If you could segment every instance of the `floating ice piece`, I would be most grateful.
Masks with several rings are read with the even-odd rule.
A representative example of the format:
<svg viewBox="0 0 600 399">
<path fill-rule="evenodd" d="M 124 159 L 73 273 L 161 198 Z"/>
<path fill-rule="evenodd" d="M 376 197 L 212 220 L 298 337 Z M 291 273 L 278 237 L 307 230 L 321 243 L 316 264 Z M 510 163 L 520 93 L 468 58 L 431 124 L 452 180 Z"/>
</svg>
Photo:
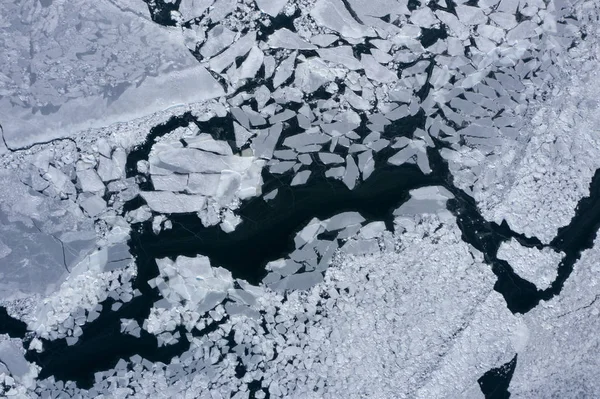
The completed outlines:
<svg viewBox="0 0 600 399">
<path fill-rule="evenodd" d="M 411 215 L 426 213 L 437 213 L 442 210 L 445 210 L 446 201 L 454 197 L 448 190 L 440 186 L 430 186 L 412 190 L 410 192 L 411 198 L 394 211 L 394 216 L 405 215 L 413 216 Z"/>
<path fill-rule="evenodd" d="M 204 206 L 206 202 L 206 198 L 201 195 L 195 195 L 177 194 L 170 192 L 160 192 L 148 191 L 146 192 L 141 192 L 140 194 L 150 208 L 156 212 L 169 214 L 172 213 L 188 213 L 200 211 Z"/>
<path fill-rule="evenodd" d="M 375 162 L 373 156 L 373 151 L 366 151 L 358 155 L 358 167 L 362 174 L 362 179 L 365 180 L 371 175 L 374 170 L 375 166 Z"/>
<path fill-rule="evenodd" d="M 230 45 L 234 41 L 235 37 L 235 33 L 227 28 L 221 25 L 217 25 L 208 32 L 206 42 L 202 46 L 200 50 L 200 54 L 205 58 L 209 58 L 217 54 L 223 50 Z"/>
<path fill-rule="evenodd" d="M 545 248 L 541 250 L 534 248 L 528 248 L 521 245 L 516 239 L 512 238 L 511 240 L 502 242 L 497 253 L 497 257 L 507 261 L 516 273 L 521 277 L 533 283 L 540 291 L 548 288 L 557 277 L 559 264 L 564 255 L 562 252 L 558 253 L 550 248 Z"/>
<path fill-rule="evenodd" d="M 264 57 L 263 53 L 257 46 L 253 46 L 245 59 L 240 67 L 235 73 L 232 77 L 232 82 L 237 81 L 235 80 L 254 78 L 258 72 L 263 63 Z"/>
<path fill-rule="evenodd" d="M 344 158 L 343 158 L 339 155 L 333 153 L 329 153 L 321 152 L 318 154 L 321 161 L 325 164 L 339 164 L 344 162 Z"/>
<path fill-rule="evenodd" d="M 311 170 L 305 170 L 296 174 L 292 180 L 290 184 L 292 186 L 305 184 L 308 180 L 311 174 Z"/>
<path fill-rule="evenodd" d="M 249 131 L 237 123 L 235 122 L 233 123 L 234 127 L 234 133 L 237 147 L 240 148 L 244 147 L 247 143 L 249 139 L 253 136 L 253 133 Z"/>
<path fill-rule="evenodd" d="M 447 25 L 451 32 L 453 32 L 456 38 L 460 40 L 465 40 L 469 38 L 469 31 L 467 27 L 461 22 L 460 22 L 456 16 L 450 13 L 438 10 L 434 12 L 438 18 L 446 25 Z M 461 45 L 461 51 L 464 51 L 464 49 Z"/>
<path fill-rule="evenodd" d="M 317 34 L 315 35 L 314 35 L 310 38 L 311 42 L 321 47 L 326 47 L 330 45 L 334 42 L 340 38 L 336 35 L 330 34 Z"/>
<path fill-rule="evenodd" d="M 539 35 L 538 25 L 534 22 L 530 20 L 527 20 L 522 22 L 516 27 L 507 33 L 506 38 L 509 45 L 514 44 L 520 40 L 525 40 Z"/>
<path fill-rule="evenodd" d="M 80 202 L 81 207 L 83 208 L 90 217 L 94 217 L 98 215 L 103 212 L 107 208 L 106 203 L 99 195 L 93 195 L 85 199 Z"/>
<path fill-rule="evenodd" d="M 311 15 L 317 24 L 333 30 L 348 38 L 357 39 L 365 37 L 372 37 L 376 36 L 374 29 L 360 24 L 354 19 L 341 0 L 317 0 L 310 12 Z"/>
<path fill-rule="evenodd" d="M 9 340 L 4 340 L 0 342 L 0 361 L 7 367 L 10 372 L 12 376 L 19 380 L 26 375 L 29 371 L 29 364 L 26 360 L 24 356 L 18 348 Z"/>
<path fill-rule="evenodd" d="M 297 33 L 293 32 L 286 28 L 281 28 L 269 36 L 267 43 L 271 48 L 280 48 L 296 50 L 313 50 L 318 48 L 316 46 L 307 42 L 298 35 Z"/>
<path fill-rule="evenodd" d="M 410 15 L 410 21 L 417 26 L 425 28 L 430 28 L 434 25 L 439 22 L 430 8 L 424 7 L 413 11 Z"/>
<path fill-rule="evenodd" d="M 190 148 L 175 148 L 173 149 L 167 149 L 150 156 L 150 163 L 164 169 L 179 173 L 218 173 L 223 170 L 231 170 L 242 173 L 249 168 L 253 160 L 253 157 L 243 157 L 234 155 L 228 156 L 224 156 L 211 153 Z"/>
<path fill-rule="evenodd" d="M 216 0 L 216 1 L 208 15 L 208 17 L 212 23 L 216 23 L 221 21 L 228 15 L 232 13 L 235 9 L 237 5 L 237 0 Z"/>
<path fill-rule="evenodd" d="M 317 271 L 295 274 L 288 276 L 283 279 L 277 284 L 273 286 L 273 289 L 278 290 L 307 290 L 311 288 L 323 280 L 323 276 L 321 272 Z"/>
<path fill-rule="evenodd" d="M 232 149 L 226 141 L 218 140 L 213 139 L 211 135 L 204 133 L 202 133 L 197 136 L 190 138 L 186 138 L 185 140 L 187 143 L 188 147 L 210 152 L 220 155 L 233 155 Z"/>
<path fill-rule="evenodd" d="M 380 251 L 379 245 L 377 239 L 351 239 L 346 242 L 341 248 L 343 252 L 354 255 L 363 255 L 377 253 Z"/>
<path fill-rule="evenodd" d="M 329 135 L 322 133 L 313 133 L 305 132 L 292 136 L 288 137 L 283 141 L 283 145 L 292 148 L 298 148 L 309 145 L 314 144 L 323 144 L 331 140 L 331 138 Z"/>
<path fill-rule="evenodd" d="M 209 61 L 210 68 L 216 72 L 220 73 L 232 64 L 234 63 L 236 58 L 246 55 L 254 46 L 256 37 L 256 32 L 253 31 L 246 34 L 246 35 L 239 39 L 226 50 Z"/>
<path fill-rule="evenodd" d="M 297 53 L 295 52 L 288 57 L 282 61 L 275 71 L 275 75 L 273 79 L 273 87 L 276 88 L 284 82 L 291 77 L 294 72 L 295 61 L 296 59 Z"/>
<path fill-rule="evenodd" d="M 220 178 L 220 174 L 213 174 L 193 173 L 189 175 L 187 183 L 187 192 L 194 194 L 200 194 L 206 196 L 214 196 L 216 193 Z"/>
<path fill-rule="evenodd" d="M 463 5 L 456 5 L 456 13 L 458 18 L 463 24 L 468 25 L 479 25 L 483 24 L 487 22 L 487 18 L 483 12 L 481 8 Z"/>
<path fill-rule="evenodd" d="M 352 90 L 346 90 L 344 94 L 344 97 L 353 108 L 360 110 L 368 110 L 372 107 L 369 101 L 368 101 L 354 93 Z"/>
<path fill-rule="evenodd" d="M 490 14 L 490 19 L 494 22 L 500 27 L 506 30 L 510 30 L 517 26 L 516 16 L 512 13 L 507 13 L 498 11 Z"/>
<path fill-rule="evenodd" d="M 342 65 L 347 68 L 351 70 L 355 70 L 362 69 L 363 65 L 355 58 L 353 54 L 352 47 L 348 46 L 336 46 L 338 47 L 320 49 L 316 51 L 323 60 L 331 62 Z"/>
<path fill-rule="evenodd" d="M 274 149 L 279 138 L 281 134 L 283 127 L 281 123 L 277 123 L 268 129 L 261 130 L 257 137 L 253 141 L 251 145 L 254 151 L 255 156 L 261 158 L 267 159 L 271 159 L 273 156 Z"/>
<path fill-rule="evenodd" d="M 313 218 L 301 231 L 296 234 L 295 241 L 296 248 L 300 248 L 305 244 L 314 241 L 318 235 L 324 230 L 324 223 L 317 218 Z"/>
<path fill-rule="evenodd" d="M 241 222 L 242 221 L 239 215 L 234 214 L 233 211 L 229 210 L 229 209 L 224 212 L 224 216 L 223 221 L 220 225 L 221 228 L 224 232 L 229 233 L 234 231 L 235 229 Z"/>
<path fill-rule="evenodd" d="M 285 109 L 285 110 L 271 117 L 269 121 L 272 125 L 273 124 L 286 121 L 296 116 L 295 112 L 289 109 Z"/>
<path fill-rule="evenodd" d="M 360 224 L 366 220 L 357 212 L 345 212 L 334 216 L 329 219 L 324 221 L 326 231 L 334 231 L 339 230 L 345 228 L 349 226 Z"/>
<path fill-rule="evenodd" d="M 274 199 L 277 195 L 278 191 L 278 189 L 275 189 L 268 193 L 263 196 L 263 198 L 266 202 L 267 201 Z"/>
<path fill-rule="evenodd" d="M 255 0 L 257 5 L 259 9 L 270 16 L 275 17 L 282 11 L 283 7 L 287 4 L 288 0 Z"/>
<path fill-rule="evenodd" d="M 383 83 L 389 83 L 397 81 L 399 79 L 395 73 L 378 63 L 372 55 L 362 54 L 361 57 L 361 62 L 365 70 L 365 73 L 368 78 L 375 81 Z"/>
<path fill-rule="evenodd" d="M 345 167 L 341 166 L 342 167 L 338 167 L 329 169 L 325 172 L 325 176 L 328 177 L 332 177 L 341 179 L 344 175 L 345 171 Z"/>
<path fill-rule="evenodd" d="M 221 206 L 225 206 L 229 204 L 234 199 L 237 192 L 240 186 L 242 178 L 241 174 L 235 171 L 223 170 L 220 175 L 219 183 L 215 194 L 215 198 Z"/>
<path fill-rule="evenodd" d="M 386 229 L 385 223 L 380 221 L 375 221 L 377 222 L 372 222 L 362 227 L 359 232 L 359 237 L 366 239 L 370 239 L 375 238 L 381 235 Z"/>
<path fill-rule="evenodd" d="M 342 179 L 343 183 L 351 190 L 355 187 L 357 180 L 359 176 L 359 170 L 353 157 L 350 153 L 346 157 L 346 168 L 345 173 Z"/>
<path fill-rule="evenodd" d="M 294 86 L 306 93 L 311 93 L 315 91 L 325 84 L 334 81 L 337 76 L 335 71 L 319 58 L 313 57 L 297 65 L 295 72 Z"/>
<path fill-rule="evenodd" d="M 152 182 L 155 190 L 160 191 L 167 191 L 180 192 L 184 191 L 187 186 L 188 180 L 188 174 L 174 174 L 176 173 L 168 175 L 152 175 Z"/>
<path fill-rule="evenodd" d="M 77 170 L 77 177 L 83 192 L 99 193 L 104 194 L 105 187 L 102 181 L 94 169 L 86 169 L 82 170 Z"/>
</svg>

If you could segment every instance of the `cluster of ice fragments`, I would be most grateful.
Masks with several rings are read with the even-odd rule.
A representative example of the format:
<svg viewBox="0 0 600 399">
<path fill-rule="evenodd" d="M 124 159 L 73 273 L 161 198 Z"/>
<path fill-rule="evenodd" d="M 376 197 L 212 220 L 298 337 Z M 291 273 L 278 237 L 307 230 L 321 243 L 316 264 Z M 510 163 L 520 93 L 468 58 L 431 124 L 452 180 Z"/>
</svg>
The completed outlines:
<svg viewBox="0 0 600 399">
<path fill-rule="evenodd" d="M 148 161 L 140 164 L 137 168 L 149 173 L 154 191 L 142 191 L 140 194 L 152 211 L 163 214 L 182 213 L 197 213 L 205 226 L 221 223 L 221 228 L 227 232 L 233 231 L 239 221 L 230 211 L 241 200 L 260 195 L 262 183 L 261 171 L 265 162 L 247 153 L 234 154 L 228 142 L 214 139 L 208 134 L 193 131 L 176 141 L 163 140 L 153 145 Z M 220 212 L 224 207 L 226 212 Z"/>
<path fill-rule="evenodd" d="M 157 43 L 177 46 L 177 30 L 202 65 L 192 64 L 175 50 L 169 57 L 176 66 L 135 72 L 126 78 L 138 87 L 120 86 L 121 74 L 138 61 L 116 69 L 109 79 L 107 104 L 97 106 L 104 76 L 94 75 L 95 84 L 37 80 L 35 69 L 16 86 L 0 72 L 0 95 L 20 95 L 20 104 L 0 100 L 0 110 L 33 107 L 32 115 L 21 119 L 30 124 L 50 113 L 50 128 L 40 130 L 46 140 L 55 137 L 54 122 L 72 117 L 70 131 L 98 125 L 78 118 L 92 108 L 91 120 L 108 112 L 110 123 L 178 103 L 218 97 L 211 108 L 195 114 L 201 120 L 231 115 L 235 139 L 228 143 L 197 129 L 184 129 L 153 143 L 148 160 L 137 164 L 138 173 L 150 179 L 154 190 L 139 191 L 140 178 L 125 178 L 126 157 L 133 144 L 120 141 L 117 134 L 84 146 L 79 138 L 48 145 L 48 151 L 26 150 L 4 157 L 20 167 L 20 191 L 0 194 L 9 222 L 23 224 L 71 255 L 73 262 L 63 262 L 70 277 L 43 293 L 45 299 L 22 316 L 35 336 L 76 344 L 82 325 L 97 318 L 107 297 L 115 310 L 138 294 L 130 287 L 134 272 L 126 245 L 130 224 L 152 219 L 155 232 L 169 227 L 168 213 L 197 213 L 203 223 L 232 231 L 240 220 L 233 212 L 241 200 L 261 195 L 263 167 L 275 174 L 293 173 L 292 185 L 307 184 L 317 165 L 325 165 L 325 176 L 340 179 L 350 190 L 373 173 L 380 152 L 390 165 L 416 164 L 425 175 L 432 172 L 426 151 L 440 145 L 458 186 L 473 194 L 491 220 L 507 219 L 517 230 L 549 240 L 572 213 L 556 211 L 567 202 L 569 211 L 584 193 L 597 161 L 593 131 L 597 115 L 592 82 L 597 59 L 579 62 L 586 74 L 572 77 L 573 89 L 552 86 L 551 79 L 565 76 L 565 51 L 581 36 L 582 28 L 566 18 L 573 8 L 542 1 L 484 0 L 477 5 L 396 1 L 183 0 L 172 16 L 179 24 Z M 512 391 L 524 396 L 572 395 L 576 380 L 580 396 L 600 392 L 593 377 L 596 341 L 593 317 L 598 313 L 594 249 L 585 253 L 561 296 L 523 316 L 512 316 L 492 286 L 496 280 L 478 252 L 466 244 L 445 205 L 451 194 L 439 186 L 411 191 L 411 198 L 394 213 L 394 234 L 380 221 L 368 222 L 357 212 L 345 212 L 324 220 L 313 219 L 293 238 L 296 248 L 287 257 L 268 263 L 268 275 L 260 286 L 252 286 L 202 257 L 157 260 L 160 275 L 149 282 L 162 296 L 142 325 L 132 319 L 121 319 L 121 333 L 139 337 L 142 330 L 158 335 L 159 345 L 172 345 L 185 336 L 191 347 L 164 365 L 136 356 L 118 361 L 116 368 L 96 373 L 94 388 L 84 392 L 72 382 L 34 381 L 38 367 L 25 361 L 22 347 L 8 339 L 0 341 L 0 393 L 7 396 L 220 397 L 481 397 L 475 380 L 486 371 L 520 354 Z M 508 261 L 517 273 L 542 289 L 554 280 L 561 254 L 525 248 L 513 241 L 503 243 L 497 256 Z M 67 50 L 41 45 L 49 54 L 32 56 L 46 78 L 60 75 L 54 61 L 63 50 L 85 64 L 99 55 L 73 46 Z M 101 1 L 95 7 L 137 16 L 143 33 L 150 23 L 138 6 Z M 27 15 L 59 20 L 63 5 L 25 5 Z M 546 89 L 556 98 L 529 123 L 522 123 L 530 106 Z M 73 244 L 79 231 L 89 230 L 93 221 L 99 249 Z M 32 142 L 27 137 L 17 140 L 19 129 L 3 122 L 8 146 Z M 122 206 L 139 194 L 148 204 L 121 216 Z M 0 262 L 18 251 L 0 240 Z M 568 51 L 580 59 L 598 43 L 589 44 Z M 30 188 L 20 210 L 15 199 L 24 185 Z M 585 2 L 576 9 L 578 20 L 594 8 Z M 28 349 L 43 352 L 41 341 L 34 337 Z M 585 368 L 575 365 L 573 352 L 586 358 Z M 140 31 L 126 21 L 128 35 L 134 39 Z M 547 341 L 560 356 L 546 356 Z M 165 101 L 138 103 L 157 94 Z M 55 104 L 48 99 L 69 97 L 65 104 Z M 509 170 L 521 156 L 524 160 L 515 171 Z M 285 28 L 278 25 L 275 18 L 289 21 Z M 564 339 L 567 327 L 576 339 Z M 112 35 L 102 46 L 118 41 Z M 23 72 L 10 69 L 11 78 Z M 13 293 L 10 283 L 1 289 Z"/>
</svg>

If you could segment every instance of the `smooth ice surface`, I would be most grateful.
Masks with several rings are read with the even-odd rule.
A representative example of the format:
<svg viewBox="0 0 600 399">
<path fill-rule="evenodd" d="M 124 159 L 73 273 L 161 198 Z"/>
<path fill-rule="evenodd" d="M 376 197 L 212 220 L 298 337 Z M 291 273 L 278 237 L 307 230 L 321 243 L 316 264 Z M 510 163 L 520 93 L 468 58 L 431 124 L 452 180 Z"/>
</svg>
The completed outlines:
<svg viewBox="0 0 600 399">
<path fill-rule="evenodd" d="M 3 1 L 0 11 L 7 23 L 0 25 L 4 58 L 0 56 L 0 67 L 5 78 L 0 85 L 0 118 L 7 144 L 12 147 L 20 147 L 71 135 L 83 130 L 102 127 L 143 117 L 170 107 L 204 100 L 224 95 L 222 88 L 183 46 L 176 31 L 161 27 L 151 21 L 144 3 L 127 3 L 125 12 L 109 0 L 102 0 L 94 2 L 78 1 L 65 4 L 50 1 L 47 8 L 40 2 Z M 42 26 L 45 28 L 32 30 L 32 26 Z M 18 58 L 21 66 L 11 61 Z"/>
</svg>

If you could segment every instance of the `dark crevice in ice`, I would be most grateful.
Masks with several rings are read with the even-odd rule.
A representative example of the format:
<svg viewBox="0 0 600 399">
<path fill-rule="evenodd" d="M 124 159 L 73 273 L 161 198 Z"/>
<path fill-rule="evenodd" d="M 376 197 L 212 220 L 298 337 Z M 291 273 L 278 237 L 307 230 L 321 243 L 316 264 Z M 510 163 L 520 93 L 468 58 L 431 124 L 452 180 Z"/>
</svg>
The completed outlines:
<svg viewBox="0 0 600 399">
<path fill-rule="evenodd" d="M 506 399 L 510 398 L 509 386 L 515 370 L 517 361 L 517 355 L 515 355 L 513 359 L 499 367 L 491 369 L 478 379 L 479 386 L 486 399 Z"/>
</svg>

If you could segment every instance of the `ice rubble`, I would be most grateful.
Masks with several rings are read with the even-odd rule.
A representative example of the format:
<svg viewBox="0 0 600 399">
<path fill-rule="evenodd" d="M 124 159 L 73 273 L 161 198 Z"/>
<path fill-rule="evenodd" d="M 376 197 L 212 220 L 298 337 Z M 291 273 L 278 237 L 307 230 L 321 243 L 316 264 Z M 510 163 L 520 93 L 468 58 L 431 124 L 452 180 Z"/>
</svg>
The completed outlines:
<svg viewBox="0 0 600 399">
<path fill-rule="evenodd" d="M 519 276 L 535 284 L 538 289 L 542 290 L 548 287 L 556 279 L 558 266 L 564 254 L 556 252 L 549 248 L 545 248 L 541 250 L 534 248 L 528 248 L 520 245 L 518 241 L 514 238 L 509 241 L 506 241 L 501 244 L 497 254 L 498 258 L 508 261 L 512 268 Z"/>
<path fill-rule="evenodd" d="M 517 182 L 492 187 L 508 168 L 519 155 L 520 120 L 535 91 L 555 74 L 556 53 L 570 45 L 575 30 L 555 25 L 552 6 L 537 2 L 521 3 L 522 21 L 513 16 L 520 3 L 508 0 L 456 6 L 456 14 L 420 5 L 411 13 L 406 2 L 320 0 L 288 6 L 279 1 L 257 1 L 258 9 L 235 21 L 244 5 L 231 1 L 184 0 L 179 11 L 188 19 L 207 14 L 183 29 L 187 44 L 203 58 L 203 65 L 190 68 L 177 47 L 170 55 L 184 71 L 161 70 L 160 78 L 147 77 L 137 89 L 131 88 L 96 110 L 126 112 L 140 102 L 126 102 L 152 84 L 171 100 L 176 95 L 229 96 L 218 103 L 219 111 L 197 113 L 204 120 L 230 112 L 235 118 L 236 147 L 250 150 L 236 155 L 225 142 L 199 135 L 185 146 L 168 138 L 155 144 L 149 163 L 139 163 L 140 173 L 149 175 L 156 190 L 141 193 L 149 205 L 128 213 L 130 223 L 151 219 L 153 212 L 199 211 L 202 220 L 210 224 L 223 205 L 222 228 L 231 231 L 239 221 L 228 205 L 260 193 L 260 171 L 265 164 L 272 173 L 294 172 L 293 185 L 310 182 L 310 165 L 318 159 L 328 167 L 325 175 L 340 179 L 351 189 L 375 168 L 375 155 L 390 146 L 398 152 L 386 160 L 393 165 L 416 163 L 424 174 L 431 171 L 425 150 L 439 140 L 459 187 L 472 190 L 493 220 L 507 219 L 515 229 L 547 240 L 570 213 L 564 212 L 544 226 L 554 210 L 551 200 L 539 206 L 539 195 L 559 171 L 551 170 L 558 148 L 584 154 L 563 168 L 574 171 L 573 162 L 585 171 L 574 180 L 573 201 L 585 194 L 595 147 L 585 132 L 563 147 L 564 135 L 542 126 L 527 146 L 526 161 L 541 150 L 545 155 L 530 183 L 531 161 L 516 169 Z M 382 222 L 367 223 L 358 213 L 344 213 L 324 221 L 312 220 L 295 238 L 296 250 L 287 258 L 269 263 L 265 290 L 237 280 L 200 257 L 159 261 L 160 277 L 153 282 L 167 300 L 156 304 L 144 326 L 122 319 L 123 333 L 138 334 L 142 328 L 157 334 L 165 346 L 180 339 L 172 326 L 202 329 L 210 322 L 221 324 L 204 337 L 191 337 L 191 350 L 167 365 L 154 365 L 138 357 L 117 365 L 118 384 L 111 372 L 99 373 L 93 395 L 109 388 L 117 395 L 136 392 L 139 396 L 172 395 L 185 388 L 189 397 L 208 392 L 245 398 L 252 388 L 256 397 L 302 395 L 309 397 L 338 397 L 341 393 L 427 397 L 477 395 L 476 377 L 526 348 L 528 331 L 518 317 L 511 316 L 492 287 L 494 279 L 478 253 L 464 243 L 443 203 L 452 196 L 439 186 L 411 191 L 411 199 L 396 212 L 397 233 L 393 237 Z M 139 193 L 135 181 L 123 177 L 126 146 L 112 142 L 62 164 L 40 154 L 28 185 L 44 195 L 68 201 L 94 220 L 102 235 L 124 222 L 114 211 Z M 52 299 L 49 325 L 38 333 L 76 341 L 79 323 L 95 319 L 100 297 L 131 298 L 128 270 L 99 275 L 107 281 L 118 275 L 107 288 L 94 278 L 70 278 Z M 261 15 L 293 14 L 296 6 L 301 11 L 293 32 L 286 27 L 258 40 L 256 24 Z M 425 113 L 424 129 L 393 140 L 385 133 L 395 122 Z M 449 36 L 425 47 L 421 28 L 438 27 L 439 20 L 449 27 Z M 580 132 L 593 125 L 580 121 L 574 107 L 556 115 L 556 119 Z M 500 191 L 509 185 L 518 201 L 491 204 L 481 188 Z M 144 29 L 159 30 L 150 46 L 171 41 L 176 32 L 148 27 L 138 10 L 129 9 Z M 273 78 L 273 92 L 265 84 L 253 91 L 242 86 L 264 66 L 265 79 Z M 54 112 L 51 106 L 38 111 L 49 124 L 71 111 L 77 99 Z M 390 383 L 384 387 L 355 380 L 353 364 L 373 381 L 384 374 Z M 195 84 L 172 89 L 169 78 L 195 73 Z M 521 249 L 511 242 L 500 249 L 517 267 Z M 580 95 L 589 76 L 575 79 L 572 96 Z M 366 41 L 373 45 L 355 56 L 351 46 Z M 155 214 L 152 227 L 169 226 L 165 216 Z M 591 89 L 579 108 L 594 109 Z M 240 379 L 234 378 L 237 364 L 244 364 L 246 374 Z M 564 198 L 564 181 L 559 181 L 554 196 Z M 399 328 L 423 339 L 419 342 L 397 333 Z M 336 233 L 334 240 L 316 239 L 321 232 Z M 550 277 L 530 276 L 541 288 Z M 70 294 L 65 306 L 55 303 L 67 290 Z M 238 23 L 250 25 L 248 33 L 240 36 Z M 88 291 L 95 294 L 80 303 L 77 296 Z M 262 387 L 250 388 L 248 382 L 262 378 Z M 510 220 L 509 209 L 526 210 Z M 286 129 L 292 122 L 302 128 L 291 133 Z M 427 382 L 419 376 L 435 367 Z M 45 380 L 39 386 L 61 390 Z M 225 82 L 226 90 L 216 83 L 216 74 Z M 53 46 L 46 59 L 56 59 Z M 235 347 L 223 338 L 232 334 Z M 423 324 L 437 326 L 423 333 Z M 303 52 L 315 48 L 319 57 Z M 204 31 L 209 20 L 214 24 L 209 32 Z M 107 203 L 101 195 L 106 192 L 112 197 Z M 332 258 L 336 265 L 324 272 Z M 189 369 L 204 371 L 187 376 Z M 526 383 L 516 386 L 526 393 Z M 96 8 L 113 7 L 102 2 Z"/>
</svg>

